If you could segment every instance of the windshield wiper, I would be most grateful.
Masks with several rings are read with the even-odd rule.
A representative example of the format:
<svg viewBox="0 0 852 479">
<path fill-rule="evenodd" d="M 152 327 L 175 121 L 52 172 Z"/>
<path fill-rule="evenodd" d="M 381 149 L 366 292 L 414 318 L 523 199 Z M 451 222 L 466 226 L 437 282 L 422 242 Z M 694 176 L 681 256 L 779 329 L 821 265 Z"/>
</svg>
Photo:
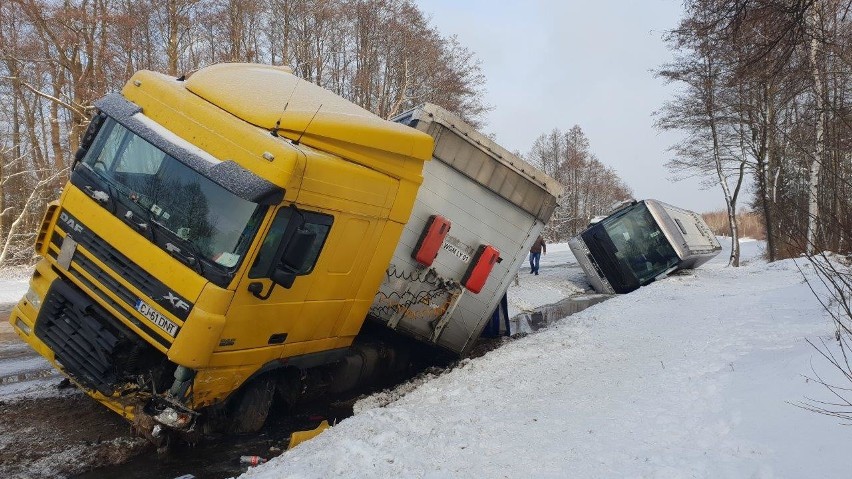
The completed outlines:
<svg viewBox="0 0 852 479">
<path fill-rule="evenodd" d="M 82 191 L 100 205 L 112 213 L 116 215 L 115 196 L 115 192 L 112 184 L 108 179 L 84 163 L 80 163 L 82 168 L 75 168 L 75 173 L 79 174 L 87 179 L 87 181 L 97 185 L 101 185 L 106 186 L 106 192 L 93 188 L 90 184 L 77 185 Z"/>
<path fill-rule="evenodd" d="M 161 232 L 165 232 L 170 238 L 174 239 L 174 242 L 168 241 L 162 246 L 169 254 L 185 264 L 191 267 L 202 276 L 206 276 L 203 261 L 200 254 L 195 246 L 188 240 L 184 240 L 172 232 L 164 225 L 156 221 L 153 217 L 149 215 L 149 220 L 151 224 L 160 229 Z M 188 250 L 188 254 L 184 253 L 184 249 Z"/>
<path fill-rule="evenodd" d="M 156 244 L 156 239 L 154 235 L 153 228 L 151 228 L 152 220 L 150 213 L 142 207 L 131 200 L 131 202 L 136 206 L 131 206 L 129 204 L 122 201 L 122 205 L 126 208 L 125 214 L 120 216 L 123 221 L 142 234 L 150 241 Z M 146 221 L 138 224 L 135 220 L 135 213 L 140 210 L 145 212 L 142 219 Z"/>
<path fill-rule="evenodd" d="M 113 215 L 115 211 L 114 202 L 111 192 L 109 193 L 99 190 L 97 190 L 86 184 L 83 188 L 84 192 L 96 202 L 107 208 Z M 111 185 L 105 182 L 108 190 L 111 190 Z"/>
<path fill-rule="evenodd" d="M 122 218 L 125 222 L 141 233 L 147 233 L 146 237 L 154 244 L 160 246 L 154 230 L 169 237 L 173 241 L 166 241 L 162 247 L 172 256 L 193 269 L 202 276 L 205 276 L 205 269 L 198 251 L 190 241 L 181 238 L 175 234 L 167 227 L 157 221 L 152 211 L 139 201 L 139 193 L 133 192 L 134 197 L 128 197 L 133 206 L 123 203 L 127 208 L 127 212 Z M 134 214 L 133 210 L 143 211 L 145 223 L 138 223 L 133 219 Z M 188 250 L 189 255 L 183 251 Z"/>
<path fill-rule="evenodd" d="M 99 183 L 106 186 L 107 192 L 97 190 L 88 185 L 84 185 L 83 189 L 87 195 L 103 206 L 115 216 L 119 217 L 127 224 L 148 238 L 151 242 L 156 242 L 153 233 L 148 226 L 151 222 L 150 212 L 146 210 L 144 216 L 147 217 L 148 222 L 138 223 L 134 220 L 135 213 L 144 208 L 130 198 L 130 202 L 125 201 L 118 189 L 113 183 L 112 179 L 83 163 L 80 163 L 101 180 Z M 124 214 L 119 214 L 117 204 L 121 204 L 126 210 Z"/>
</svg>

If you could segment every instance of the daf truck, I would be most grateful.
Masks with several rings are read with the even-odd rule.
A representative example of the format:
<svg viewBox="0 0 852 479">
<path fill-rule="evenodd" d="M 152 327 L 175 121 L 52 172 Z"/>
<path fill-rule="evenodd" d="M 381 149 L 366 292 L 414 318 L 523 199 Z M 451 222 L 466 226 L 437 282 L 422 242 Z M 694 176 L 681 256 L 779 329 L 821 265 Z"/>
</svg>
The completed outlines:
<svg viewBox="0 0 852 479">
<path fill-rule="evenodd" d="M 219 64 L 177 79 L 149 71 L 137 72 L 120 91 L 99 100 L 61 197 L 49 205 L 34 245 L 40 257 L 27 292 L 9 317 L 18 335 L 87 394 L 133 423 L 137 430 L 153 440 L 207 430 L 252 431 L 261 428 L 274 399 L 292 403 L 307 394 L 346 391 L 377 374 L 404 368 L 415 348 L 463 356 L 469 352 L 557 204 L 561 191 L 557 183 L 438 106 L 426 104 L 388 121 L 294 75 L 286 68 L 248 64 Z"/>
<path fill-rule="evenodd" d="M 719 254 L 721 246 L 715 236 L 699 214 L 652 199 L 639 201 L 632 200 L 618 206 L 607 216 L 591 225 L 569 241 L 569 246 L 592 286 L 599 294 L 621 294 L 633 291 L 680 269 L 696 268 Z"/>
</svg>

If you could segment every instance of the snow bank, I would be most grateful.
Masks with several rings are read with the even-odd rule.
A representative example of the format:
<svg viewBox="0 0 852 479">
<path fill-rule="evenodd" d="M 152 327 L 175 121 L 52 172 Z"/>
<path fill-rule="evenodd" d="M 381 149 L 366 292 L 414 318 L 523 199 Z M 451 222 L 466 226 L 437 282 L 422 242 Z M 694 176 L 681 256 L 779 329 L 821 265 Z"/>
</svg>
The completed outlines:
<svg viewBox="0 0 852 479">
<path fill-rule="evenodd" d="M 848 477 L 852 462 L 848 449 L 848 431 L 832 419 L 791 406 L 806 396 L 829 399 L 824 391 L 804 378 L 813 367 L 829 377 L 832 373 L 803 338 L 832 338 L 833 326 L 809 291 L 792 260 L 768 264 L 756 259 L 761 242 L 745 243 L 744 268 L 726 268 L 726 251 L 700 270 L 672 277 L 610 300 L 565 319 L 550 328 L 514 342 L 423 383 L 354 416 L 244 476 L 255 478 L 306 477 L 648 477 L 660 478 L 789 477 Z"/>
</svg>

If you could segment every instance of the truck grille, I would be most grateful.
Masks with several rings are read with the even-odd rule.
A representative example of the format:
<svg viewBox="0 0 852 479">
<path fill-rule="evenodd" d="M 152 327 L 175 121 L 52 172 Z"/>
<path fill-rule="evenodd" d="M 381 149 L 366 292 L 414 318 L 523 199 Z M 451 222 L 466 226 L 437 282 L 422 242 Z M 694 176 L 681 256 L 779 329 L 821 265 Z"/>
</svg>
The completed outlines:
<svg viewBox="0 0 852 479">
<path fill-rule="evenodd" d="M 98 236 L 66 211 L 62 209 L 60 216 L 71 219 L 79 229 L 70 234 L 77 242 L 112 271 L 116 276 L 124 279 L 140 292 L 167 310 L 180 320 L 186 320 L 193 305 L 190 301 L 178 295 L 157 279 L 149 274 L 145 270 Z M 126 288 L 89 262 L 80 264 L 87 272 L 100 281 L 107 281 L 107 286 L 117 293 L 132 309 L 136 303 L 138 296 Z M 185 308 L 175 308 L 171 302 L 165 299 L 168 294 L 188 306 Z M 59 247 L 63 239 L 55 232 L 50 240 Z M 57 230 L 66 232 L 65 225 L 61 222 L 57 222 Z M 80 263 L 79 255 L 75 255 L 75 262 Z"/>
<path fill-rule="evenodd" d="M 64 371 L 85 387 L 96 390 L 106 396 L 111 396 L 119 385 L 133 380 L 138 374 L 147 377 L 156 376 L 159 381 L 165 372 L 174 368 L 161 353 L 134 335 L 128 329 L 117 322 L 105 311 L 70 283 L 57 279 L 52 285 L 40 310 L 35 326 L 35 334 L 53 351 L 56 360 Z"/>
<path fill-rule="evenodd" d="M 143 331 L 151 338 L 167 349 L 170 345 L 169 341 L 153 331 L 150 327 L 131 314 L 128 310 L 105 293 L 99 285 L 104 285 L 123 300 L 126 307 L 133 308 L 137 300 L 136 295 L 82 254 L 74 254 L 72 263 L 98 281 L 98 285 L 89 280 L 75 268 L 70 268 L 68 272 L 81 283 L 99 297 L 107 304 L 116 310 L 123 318 Z M 62 237 L 55 232 L 52 237 L 51 241 L 58 249 L 62 243 Z M 56 259 L 58 255 L 53 249 L 47 252 L 52 258 Z"/>
<path fill-rule="evenodd" d="M 35 327 L 35 333 L 54 353 L 56 359 L 64 370 L 82 384 L 109 396 L 114 392 L 117 376 L 114 369 L 113 355 L 128 336 L 118 325 L 109 324 L 108 315 L 82 294 L 69 285 L 60 280 L 56 280 L 48 293 L 40 310 Z"/>
</svg>

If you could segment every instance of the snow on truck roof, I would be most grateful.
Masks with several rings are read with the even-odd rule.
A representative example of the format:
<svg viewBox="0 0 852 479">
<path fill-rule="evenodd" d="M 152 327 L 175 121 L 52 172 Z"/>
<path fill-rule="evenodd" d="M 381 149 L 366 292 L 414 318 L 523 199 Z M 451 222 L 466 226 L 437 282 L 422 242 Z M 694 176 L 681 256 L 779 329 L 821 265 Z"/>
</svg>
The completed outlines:
<svg viewBox="0 0 852 479">
<path fill-rule="evenodd" d="M 271 131 L 275 129 L 280 136 L 344 156 L 351 151 L 384 157 L 390 161 L 399 156 L 415 158 L 424 161 L 431 159 L 433 144 L 432 138 L 413 129 L 385 120 L 323 88 L 294 76 L 288 68 L 265 65 L 241 63 L 227 63 L 209 66 L 194 73 L 186 80 L 186 88 L 203 99 L 247 122 Z"/>
</svg>

